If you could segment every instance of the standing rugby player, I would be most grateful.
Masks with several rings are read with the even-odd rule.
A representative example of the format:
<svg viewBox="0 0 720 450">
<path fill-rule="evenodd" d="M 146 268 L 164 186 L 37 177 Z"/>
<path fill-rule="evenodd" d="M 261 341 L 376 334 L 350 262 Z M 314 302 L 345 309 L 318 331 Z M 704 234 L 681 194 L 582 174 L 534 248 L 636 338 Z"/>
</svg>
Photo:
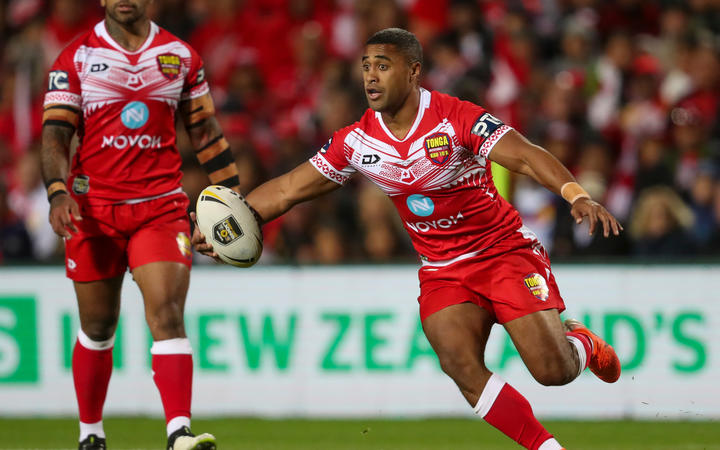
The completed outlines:
<svg viewBox="0 0 720 450">
<path fill-rule="evenodd" d="M 532 231 L 524 226 L 516 210 L 498 194 L 492 180 L 489 161 L 494 161 L 515 172 L 527 175 L 570 202 L 575 221 L 589 220 L 591 234 L 600 228 L 605 237 L 623 230 L 615 218 L 589 196 L 555 157 L 532 143 L 479 106 L 418 87 L 422 64 L 422 48 L 413 34 L 397 28 L 379 31 L 367 41 L 362 58 L 364 88 L 370 108 L 359 121 L 336 132 L 312 159 L 284 175 L 271 180 L 248 193 L 247 200 L 265 222 L 285 213 L 294 205 L 339 188 L 357 171 L 378 185 L 393 201 L 421 259 L 419 309 L 425 334 L 439 358 L 443 370 L 451 377 L 479 416 L 527 449 L 558 450 L 562 446 L 536 419 L 529 403 L 521 394 L 485 366 L 484 349 L 493 323 L 503 324 L 535 380 L 545 385 L 565 385 L 580 375 L 586 367 L 606 383 L 618 380 L 621 367 L 613 348 L 575 320 L 561 321 L 560 313 L 565 309 L 545 250 Z M 192 242 L 200 252 L 216 256 L 197 230 Z"/>
<path fill-rule="evenodd" d="M 101 0 L 106 18 L 63 50 L 50 71 L 43 118 L 42 169 L 50 203 L 50 221 L 55 232 L 66 240 L 66 274 L 74 282 L 81 325 L 73 353 L 72 366 L 80 417 L 80 449 L 106 449 L 102 412 L 112 368 L 112 351 L 119 312 L 122 281 L 128 267 L 143 296 L 146 318 L 154 342 L 151 347 L 153 379 L 159 391 L 165 414 L 169 449 L 215 449 L 215 438 L 209 434 L 194 436 L 190 430 L 192 378 L 193 367 L 190 344 L 184 330 L 183 313 L 192 259 L 187 214 L 188 199 L 181 187 L 181 157 L 176 147 L 175 116 L 179 111 L 199 159 L 213 183 L 236 188 L 239 182 L 231 152 L 214 116 L 214 108 L 200 58 L 191 47 L 149 20 L 145 11 L 151 0 Z M 69 158 L 71 138 L 77 133 L 79 144 L 70 162 Z"/>
</svg>

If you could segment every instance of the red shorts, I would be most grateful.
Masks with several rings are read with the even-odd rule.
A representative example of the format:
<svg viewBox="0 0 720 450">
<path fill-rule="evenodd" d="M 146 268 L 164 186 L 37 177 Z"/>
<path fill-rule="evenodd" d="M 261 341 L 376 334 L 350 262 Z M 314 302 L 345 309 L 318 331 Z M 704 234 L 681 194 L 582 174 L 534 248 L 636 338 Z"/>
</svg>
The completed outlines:
<svg viewBox="0 0 720 450">
<path fill-rule="evenodd" d="M 191 267 L 192 255 L 189 237 L 190 229 L 186 211 L 189 201 L 185 193 L 181 193 L 133 204 L 84 205 L 79 201 L 83 221 L 75 222 L 79 232 L 73 234 L 72 238 L 65 241 L 66 255 L 66 274 L 70 279 L 80 282 L 94 281 L 115 277 L 123 273 L 129 265 L 131 270 L 144 264 L 160 261 L 176 261 Z"/>
<path fill-rule="evenodd" d="M 468 302 L 474 303 L 488 311 L 497 322 L 501 324 L 537 311 L 552 309 L 564 310 L 565 306 L 550 268 L 549 260 L 543 248 L 539 246 L 534 249 L 529 247 L 514 249 L 490 257 L 481 255 L 459 261 L 444 267 L 423 266 L 419 271 L 421 293 L 418 299 L 420 310 L 421 320 L 442 309 L 452 305 Z"/>
</svg>

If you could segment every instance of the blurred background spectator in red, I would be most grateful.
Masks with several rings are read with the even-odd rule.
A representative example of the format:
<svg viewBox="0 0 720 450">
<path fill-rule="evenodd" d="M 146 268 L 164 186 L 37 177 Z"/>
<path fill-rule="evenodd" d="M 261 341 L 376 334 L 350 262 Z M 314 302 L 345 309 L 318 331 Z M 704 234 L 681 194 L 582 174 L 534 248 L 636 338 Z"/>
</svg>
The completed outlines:
<svg viewBox="0 0 720 450">
<path fill-rule="evenodd" d="M 587 229 L 573 225 L 566 202 L 523 176 L 512 176 L 506 195 L 556 258 L 718 255 L 720 251 L 720 52 L 720 2 L 708 0 L 432 0 L 155 0 L 150 11 L 157 23 L 189 42 L 202 56 L 223 129 L 232 147 L 244 192 L 308 159 L 338 129 L 357 120 L 366 107 L 358 64 L 364 41 L 377 30 L 393 26 L 411 29 L 425 46 L 424 86 L 481 104 L 562 160 L 591 194 L 606 204 L 632 231 L 604 241 L 587 235 Z M 0 4 L 0 245 L 5 263 L 21 260 L 58 261 L 61 245 L 48 231 L 46 202 L 37 167 L 41 107 L 48 67 L 63 47 L 103 18 L 99 2 L 83 0 L 8 0 Z M 413 262 L 417 260 L 388 199 L 363 180 L 353 180 L 349 187 L 301 207 L 265 226 L 265 263 Z M 184 187 L 193 202 L 208 180 L 198 165 L 183 130 L 177 140 L 183 159 Z"/>
</svg>

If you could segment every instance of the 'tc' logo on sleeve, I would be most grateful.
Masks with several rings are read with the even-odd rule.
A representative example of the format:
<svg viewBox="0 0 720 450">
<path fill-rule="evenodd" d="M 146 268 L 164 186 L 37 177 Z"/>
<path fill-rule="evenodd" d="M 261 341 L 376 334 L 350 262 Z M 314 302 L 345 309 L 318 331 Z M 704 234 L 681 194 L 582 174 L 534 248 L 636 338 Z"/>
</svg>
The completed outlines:
<svg viewBox="0 0 720 450">
<path fill-rule="evenodd" d="M 66 71 L 56 70 L 50 72 L 48 78 L 48 91 L 61 90 L 69 90 L 68 74 Z"/>
</svg>

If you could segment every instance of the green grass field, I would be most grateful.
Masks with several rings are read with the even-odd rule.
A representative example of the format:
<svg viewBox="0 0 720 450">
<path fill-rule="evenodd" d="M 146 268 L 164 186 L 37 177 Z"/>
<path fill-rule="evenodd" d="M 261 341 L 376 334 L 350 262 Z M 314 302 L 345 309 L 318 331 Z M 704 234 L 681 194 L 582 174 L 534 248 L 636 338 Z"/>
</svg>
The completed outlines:
<svg viewBox="0 0 720 450">
<path fill-rule="evenodd" d="M 448 419 L 409 420 L 270 420 L 237 419 L 193 420 L 193 429 L 198 432 L 210 432 L 216 435 L 220 450 L 240 449 L 255 450 L 361 450 L 365 449 L 384 450 L 439 450 L 516 449 L 521 448 L 480 420 Z M 720 450 L 720 422 L 653 422 L 619 421 L 590 422 L 546 421 L 546 426 L 570 450 L 609 450 L 613 449 L 642 450 L 672 450 L 693 449 Z M 0 449 L 76 449 L 77 425 L 74 419 L 14 419 L 0 418 Z M 164 427 L 161 419 L 109 417 L 104 420 L 110 450 L 129 449 L 163 449 L 165 444 Z"/>
</svg>

